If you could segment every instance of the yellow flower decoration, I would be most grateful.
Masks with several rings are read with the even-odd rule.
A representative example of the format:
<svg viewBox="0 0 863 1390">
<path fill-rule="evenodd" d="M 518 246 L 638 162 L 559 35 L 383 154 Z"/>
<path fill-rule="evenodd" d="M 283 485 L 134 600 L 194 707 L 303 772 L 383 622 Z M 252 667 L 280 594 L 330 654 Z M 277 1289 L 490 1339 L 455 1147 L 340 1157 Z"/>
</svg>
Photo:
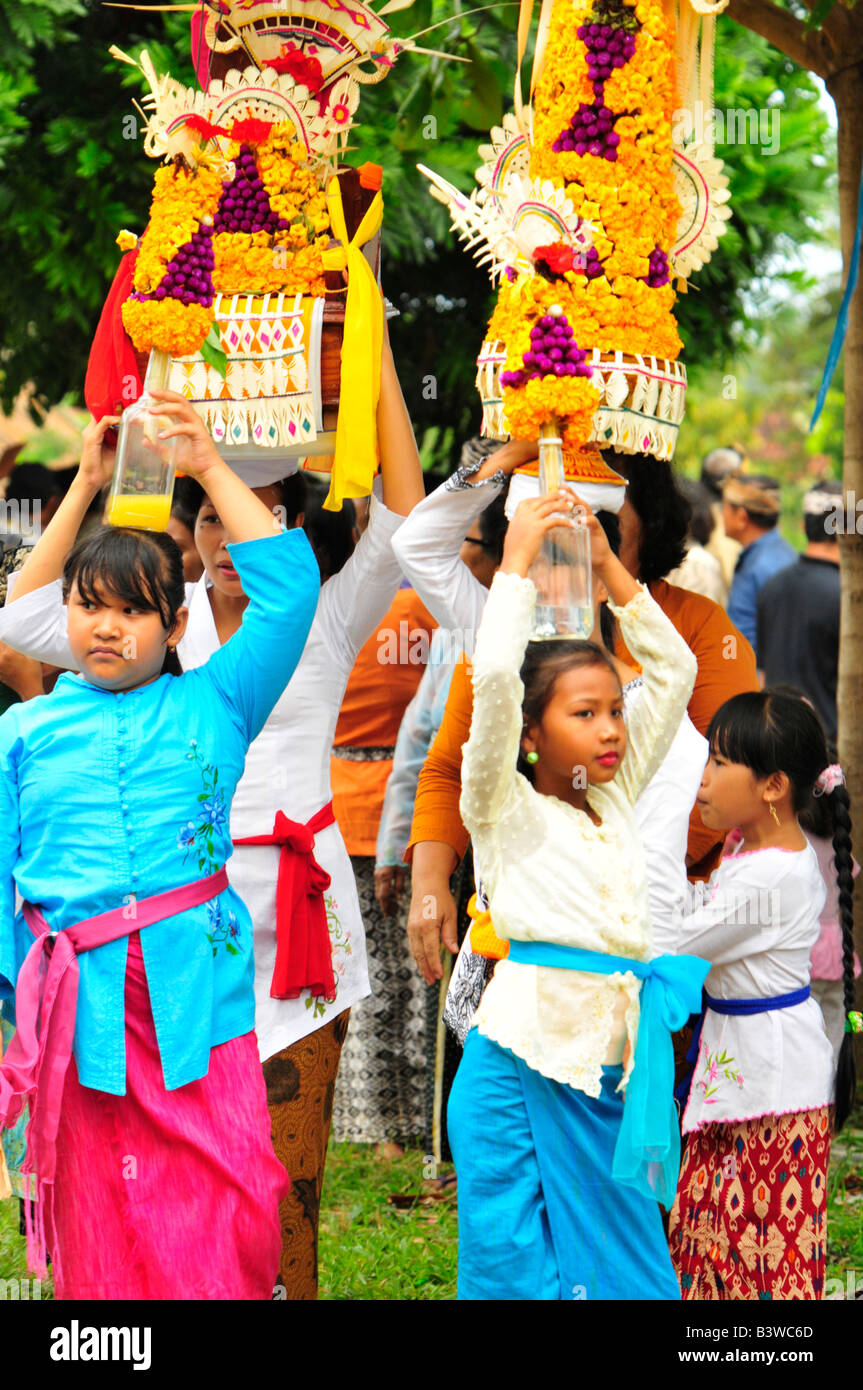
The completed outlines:
<svg viewBox="0 0 863 1390">
<path fill-rule="evenodd" d="M 322 254 L 328 243 L 329 221 L 325 191 L 320 188 L 291 122 L 274 125 L 266 142 L 256 149 L 256 165 L 274 213 L 290 226 L 271 232 L 220 232 L 212 237 L 214 260 L 212 284 L 215 294 L 282 292 L 320 297 L 326 293 Z M 225 171 L 199 165 L 196 171 L 174 163 L 157 170 L 148 227 L 140 242 L 123 232 L 117 242 L 125 250 L 139 244 L 133 289 L 142 295 L 154 295 L 178 249 L 191 239 L 204 218 L 214 219 L 224 188 Z M 170 296 L 158 301 L 129 299 L 123 308 L 123 322 L 137 350 L 146 352 L 156 346 L 176 357 L 198 350 L 213 322 L 213 309 L 197 304 L 185 305 Z M 234 163 L 242 148 L 237 142 L 227 142 L 226 159 Z"/>
</svg>

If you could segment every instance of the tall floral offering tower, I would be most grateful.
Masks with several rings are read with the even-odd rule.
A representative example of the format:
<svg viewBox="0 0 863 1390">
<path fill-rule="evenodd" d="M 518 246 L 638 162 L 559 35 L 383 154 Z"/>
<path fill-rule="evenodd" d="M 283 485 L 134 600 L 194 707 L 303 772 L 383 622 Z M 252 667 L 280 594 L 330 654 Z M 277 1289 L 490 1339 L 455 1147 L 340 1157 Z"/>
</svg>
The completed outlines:
<svg viewBox="0 0 863 1390">
<path fill-rule="evenodd" d="M 378 281 L 382 204 L 380 167 L 348 168 L 341 164 L 363 84 L 383 79 L 409 40 L 396 41 L 381 18 L 366 4 L 333 0 L 221 0 L 203 5 L 193 24 L 193 47 L 201 91 L 156 73 L 145 52 L 138 65 L 147 81 L 145 152 L 158 160 L 148 226 L 140 237 L 122 232 L 119 245 L 133 252 L 121 293 L 112 292 L 136 355 L 164 354 L 167 385 L 191 398 L 226 457 L 258 482 L 284 475 L 286 456 L 334 455 L 329 506 L 369 492 L 377 461 L 375 426 L 383 311 Z"/>
<path fill-rule="evenodd" d="M 498 299 L 477 364 L 485 433 L 500 438 L 562 438 L 567 477 L 594 491 L 594 505 L 616 508 L 623 499 L 622 479 L 602 460 L 600 449 L 671 458 L 684 409 L 686 377 L 674 312 L 675 296 L 692 270 L 707 261 L 730 215 L 726 181 L 711 148 L 690 138 L 694 122 L 682 120 L 679 78 L 688 101 L 709 100 L 713 20 L 702 0 L 697 15 L 685 0 L 676 24 L 673 6 L 658 0 L 545 0 L 538 30 L 529 108 L 521 105 L 520 77 L 516 83 L 516 109 L 480 150 L 479 187 L 467 198 L 427 169 L 435 194 L 449 204 L 454 225 L 499 284 Z M 523 54 L 527 28 L 524 5 L 518 43 Z"/>
</svg>

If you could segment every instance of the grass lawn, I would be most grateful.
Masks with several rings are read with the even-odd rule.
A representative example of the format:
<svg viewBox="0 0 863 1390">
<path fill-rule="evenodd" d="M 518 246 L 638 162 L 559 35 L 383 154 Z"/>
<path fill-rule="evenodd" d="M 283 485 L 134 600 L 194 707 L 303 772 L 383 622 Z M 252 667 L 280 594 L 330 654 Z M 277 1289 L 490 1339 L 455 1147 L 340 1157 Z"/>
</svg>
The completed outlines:
<svg viewBox="0 0 863 1390">
<path fill-rule="evenodd" d="M 424 1157 L 418 1150 L 388 1161 L 362 1145 L 331 1144 L 321 1214 L 320 1243 L 320 1298 L 330 1300 L 449 1300 L 455 1298 L 457 1253 L 456 1204 L 453 1196 L 402 1207 L 388 1200 L 390 1196 L 426 1193 L 429 1185 L 423 1183 Z M 863 1106 L 859 1108 L 832 1150 L 828 1185 L 829 1237 L 828 1296 L 843 1297 L 856 1286 L 863 1291 Z M 23 1240 L 18 1234 L 18 1203 L 0 1203 L 0 1281 L 27 1278 Z M 14 1288 L 0 1284 L 0 1299 L 14 1296 Z M 42 1288 L 42 1298 L 51 1296 L 50 1283 Z"/>
</svg>

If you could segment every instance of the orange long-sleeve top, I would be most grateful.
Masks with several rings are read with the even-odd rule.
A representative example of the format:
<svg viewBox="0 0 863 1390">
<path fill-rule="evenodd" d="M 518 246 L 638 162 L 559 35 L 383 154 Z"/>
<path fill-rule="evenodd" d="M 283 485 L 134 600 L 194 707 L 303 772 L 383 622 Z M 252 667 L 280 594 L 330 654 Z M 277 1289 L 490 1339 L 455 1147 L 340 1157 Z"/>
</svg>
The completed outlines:
<svg viewBox="0 0 863 1390">
<path fill-rule="evenodd" d="M 394 747 L 405 710 L 415 694 L 425 668 L 431 635 L 437 624 L 412 587 L 399 589 L 390 609 L 377 630 L 360 650 L 345 691 L 333 743 L 334 748 Z M 350 855 L 374 856 L 387 781 L 392 770 L 392 757 L 374 761 L 350 761 L 333 756 L 331 760 L 331 781 L 335 817 Z"/>
<path fill-rule="evenodd" d="M 688 710 L 689 717 L 700 733 L 705 734 L 713 714 L 730 696 L 759 688 L 754 651 L 720 606 L 709 599 L 661 580 L 649 585 L 650 592 L 695 655 L 699 669 Z M 441 725 L 419 778 L 410 841 L 404 857 L 410 863 L 414 843 L 432 841 L 449 844 L 460 859 L 464 855 L 469 839 L 459 813 L 462 747 L 469 737 L 473 699 L 470 666 L 463 658 L 455 669 Z M 704 826 L 696 806 L 691 813 L 687 855 L 688 875 L 691 879 L 707 878 L 719 861 L 724 837 Z M 615 655 L 639 669 L 619 637 Z"/>
</svg>

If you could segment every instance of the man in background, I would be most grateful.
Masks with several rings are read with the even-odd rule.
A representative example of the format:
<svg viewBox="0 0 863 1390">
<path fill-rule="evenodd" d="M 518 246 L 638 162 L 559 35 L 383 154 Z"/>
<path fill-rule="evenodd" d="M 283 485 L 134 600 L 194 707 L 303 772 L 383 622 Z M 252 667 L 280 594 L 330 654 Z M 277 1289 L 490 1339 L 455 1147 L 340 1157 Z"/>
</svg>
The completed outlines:
<svg viewBox="0 0 863 1390">
<path fill-rule="evenodd" d="M 789 566 L 778 571 L 762 586 L 757 603 L 758 664 L 767 686 L 782 683 L 796 685 L 810 700 L 823 722 L 829 741 L 835 741 L 837 729 L 836 695 L 840 626 L 839 545 L 835 534 L 828 534 L 825 524 L 842 505 L 842 485 L 837 482 L 823 480 L 810 489 L 804 497 L 804 525 L 807 541 L 806 551 Z"/>
<path fill-rule="evenodd" d="M 765 475 L 745 475 L 738 473 L 727 478 L 723 488 L 723 523 L 726 535 L 739 542 L 742 548 L 736 564 L 727 607 L 728 617 L 748 639 L 759 657 L 757 646 L 757 604 L 759 593 L 768 579 L 795 560 L 795 552 L 779 533 L 777 527 L 780 514 L 780 493 L 778 481 Z"/>
<path fill-rule="evenodd" d="M 705 548 L 719 563 L 726 596 L 732 582 L 735 566 L 740 553 L 740 545 L 726 536 L 722 521 L 722 489 L 726 478 L 732 474 L 741 472 L 745 465 L 744 455 L 736 448 L 720 447 L 709 452 L 703 459 L 700 480 L 710 497 L 714 526 L 709 541 L 705 543 Z"/>
</svg>

